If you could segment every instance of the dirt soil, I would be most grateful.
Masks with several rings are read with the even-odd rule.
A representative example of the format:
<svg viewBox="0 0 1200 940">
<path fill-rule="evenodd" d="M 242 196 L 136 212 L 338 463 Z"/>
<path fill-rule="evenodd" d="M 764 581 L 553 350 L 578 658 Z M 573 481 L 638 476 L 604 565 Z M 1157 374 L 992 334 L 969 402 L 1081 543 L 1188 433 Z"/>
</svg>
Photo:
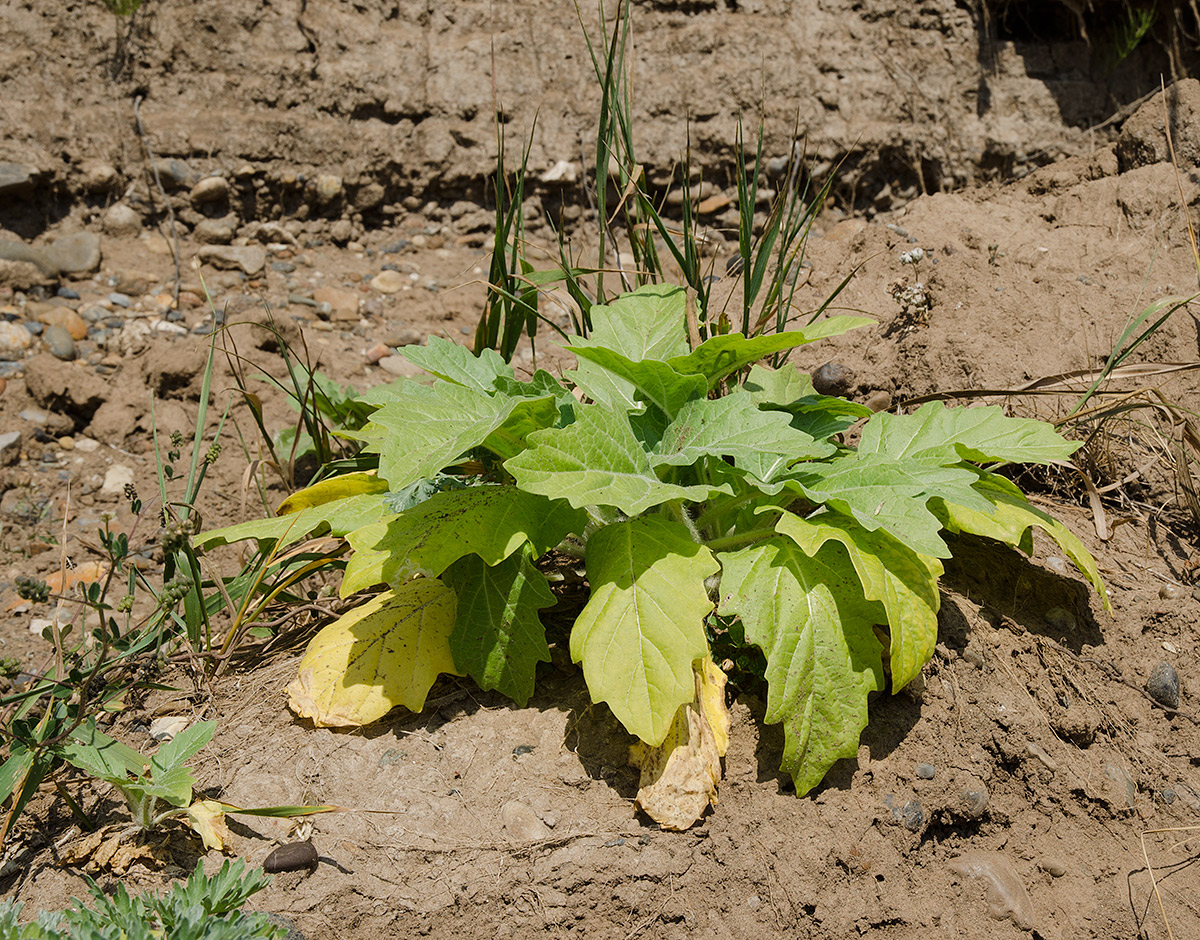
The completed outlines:
<svg viewBox="0 0 1200 940">
<path fill-rule="evenodd" d="M 1170 414 L 1140 410 L 1107 425 L 1079 460 L 1098 496 L 1067 468 L 1021 481 L 1094 552 L 1113 601 L 1111 614 L 1049 543 L 1037 541 L 1033 558 L 963 546 L 944 583 L 938 648 L 915 691 L 876 697 L 857 759 L 839 762 L 820 789 L 798 799 L 777 769 L 783 745 L 751 683 L 733 691 L 734 726 L 717 808 L 687 833 L 665 832 L 637 812 L 628 737 L 558 649 L 527 709 L 453 679 L 439 682 L 423 715 L 400 713 L 358 732 L 319 731 L 287 712 L 283 691 L 318 617 L 307 611 L 257 658 L 208 683 L 177 667 L 163 676 L 179 693 L 156 693 L 116 716 L 111 732 L 148 750 L 148 721 L 167 714 L 219 720 L 217 736 L 194 762 L 201 789 L 237 805 L 333 802 L 350 811 L 313 818 L 316 869 L 280 874 L 249 906 L 275 913 L 308 940 L 342 937 L 886 937 L 1182 938 L 1200 936 L 1200 594 L 1195 584 L 1197 521 L 1189 511 Z M 154 438 L 194 427 L 210 331 L 223 323 L 247 375 L 282 376 L 265 309 L 328 377 L 362 390 L 405 373 L 392 348 L 436 333 L 468 344 L 484 296 L 489 212 L 479 204 L 490 130 L 490 90 L 463 78 L 489 69 L 485 4 L 381 6 L 382 31 L 350 4 L 150 4 L 132 67 L 181 237 L 182 289 L 176 302 L 169 218 L 128 119 L 131 96 L 109 101 L 99 6 L 64 3 L 53 12 L 2 1 L 0 21 L 21 29 L 20 57 L 5 63 L 5 143 L 18 168 L 0 176 L 0 236 L 42 247 L 74 231 L 102 235 L 97 268 L 72 275 L 0 260 L 0 349 L 0 653 L 29 673 L 45 668 L 48 606 L 19 602 L 12 582 L 90 563 L 101 524 L 129 532 L 150 575 L 159 569 Z M 640 99 L 666 127 L 654 165 L 670 166 L 670 129 L 681 125 L 693 74 L 669 63 L 707 29 L 714 53 L 749 36 L 797 44 L 800 29 L 845 29 L 844 45 L 811 43 L 817 56 L 847 55 L 837 111 L 873 114 L 878 140 L 942 166 L 936 187 L 883 158 L 856 162 L 852 187 L 820 218 L 798 276 L 797 311 L 812 311 L 853 271 L 837 307 L 873 315 L 879 325 L 799 352 L 800 366 L 843 365 L 841 394 L 883 409 L 929 395 L 971 391 L 1020 415 L 1063 417 L 1133 317 L 1161 298 L 1193 292 L 1198 275 L 1183 210 L 1200 202 L 1200 82 L 1184 81 L 1167 95 L 1179 173 L 1168 163 L 1161 98 L 1123 113 L 1145 90 L 1135 69 L 1098 85 L 1077 38 L 1048 50 L 1044 76 L 979 71 L 980 47 L 1030 61 L 1032 42 L 981 42 L 982 6 L 830 2 L 803 28 L 786 16 L 786 4 L 644 4 L 647 22 L 675 29 L 664 52 L 643 35 L 643 67 L 682 77 Z M 181 835 L 120 874 L 95 868 L 69 812 L 47 792 L 22 819 L 0 862 L 0 888 L 34 912 L 85 894 L 84 871 L 136 890 L 160 888 L 204 854 L 198 841 Z M 251 517 L 284 498 L 228 361 L 217 361 L 208 429 L 230 412 L 199 506 L 207 528 Z M 1012 132 L 999 163 L 973 144 L 946 158 L 929 141 L 992 131 L 951 118 L 886 118 L 886 74 L 872 49 L 890 47 L 953 82 L 912 78 L 945 108 L 964 108 L 962 85 L 987 72 L 996 87 L 1027 89 L 972 113 Z M 563 73 L 525 71 L 515 53 L 547 46 L 522 32 L 497 45 L 497 73 L 524 99 L 544 82 L 538 172 L 578 158 L 587 109 L 577 36 Z M 1165 366 L 1109 387 L 1130 393 L 1152 386 L 1177 408 L 1200 411 L 1198 320 L 1181 309 L 1130 360 Z M 553 250 L 548 218 L 566 217 L 581 250 L 595 235 L 584 191 L 545 183 L 525 209 L 534 244 Z M 234 821 L 231 851 L 256 865 L 295 834 L 289 821 Z M 727 173 L 734 104 L 720 104 L 696 149 Z M 710 244 L 718 291 L 734 291 L 728 218 L 714 209 Z M 1044 122 L 1035 147 L 1031 102 L 1058 96 L 1074 80 L 1076 100 L 1101 104 Z M 295 420 L 284 395 L 271 381 L 251 378 L 272 432 Z M 1182 703 L 1166 709 L 1144 690 L 1160 663 L 1179 671 Z M 126 819 L 121 802 L 100 786 L 82 791 L 84 808 L 106 824 Z M 410 36 L 424 82 L 397 75 L 389 31 Z M 250 83 L 236 43 L 241 30 L 272 50 Z M 901 279 L 926 285 L 928 310 L 905 310 L 892 298 Z M 151 508 L 141 521 L 131 517 L 124 484 L 132 483 Z M 539 340 L 537 365 L 564 362 L 547 333 Z M 949 47 L 969 50 L 970 67 L 940 69 Z M 1058 376 L 1067 394 L 1032 394 L 1030 383 Z M 853 143 L 830 133 L 819 159 L 834 159 Z M 917 246 L 926 253 L 916 270 L 898 259 Z M 393 85 L 421 89 L 415 102 L 398 101 Z M 563 323 L 564 301 L 553 297 L 545 313 Z"/>
</svg>

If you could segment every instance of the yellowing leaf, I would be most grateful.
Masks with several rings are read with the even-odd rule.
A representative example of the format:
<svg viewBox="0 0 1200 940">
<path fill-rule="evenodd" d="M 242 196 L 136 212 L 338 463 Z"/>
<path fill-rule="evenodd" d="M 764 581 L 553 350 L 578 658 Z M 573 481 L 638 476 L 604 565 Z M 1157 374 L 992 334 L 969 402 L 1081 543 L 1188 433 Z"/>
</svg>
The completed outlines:
<svg viewBox="0 0 1200 940">
<path fill-rule="evenodd" d="M 378 720 L 399 704 L 418 713 L 439 673 L 457 674 L 448 641 L 456 619 L 455 594 L 438 580 L 418 579 L 386 592 L 353 609 L 321 630 L 313 640 L 300 664 L 298 677 L 288 688 L 289 706 L 298 716 L 311 718 L 317 727 L 360 726 Z"/>
<path fill-rule="evenodd" d="M 717 803 L 717 789 L 722 773 L 720 760 L 728 745 L 730 718 L 724 701 L 725 675 L 709 658 L 693 664 L 696 692 L 695 700 L 680 707 L 665 740 L 657 748 L 638 741 L 630 750 L 630 763 L 642 770 L 636 804 L 665 829 L 684 830 L 697 822 L 708 807 Z"/>
<path fill-rule="evenodd" d="M 217 801 L 201 800 L 193 803 L 187 810 L 188 824 L 202 839 L 206 850 L 223 850 L 230 833 L 226 823 L 223 805 Z"/>
<path fill-rule="evenodd" d="M 282 502 L 276 511 L 279 516 L 291 514 L 336 500 L 358 495 L 388 492 L 388 484 L 377 476 L 374 471 L 345 474 L 327 479 L 294 493 Z"/>
</svg>

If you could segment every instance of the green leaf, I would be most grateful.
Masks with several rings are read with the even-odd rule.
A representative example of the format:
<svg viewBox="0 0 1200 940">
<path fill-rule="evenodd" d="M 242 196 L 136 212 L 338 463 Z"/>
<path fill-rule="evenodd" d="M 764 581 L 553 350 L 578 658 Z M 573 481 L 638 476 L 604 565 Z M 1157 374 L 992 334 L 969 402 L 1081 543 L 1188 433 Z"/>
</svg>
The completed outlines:
<svg viewBox="0 0 1200 940">
<path fill-rule="evenodd" d="M 160 746 L 157 752 L 151 759 L 152 768 L 151 772 L 157 779 L 159 774 L 183 765 L 186 761 L 206 745 L 214 735 L 217 725 L 216 721 L 199 721 L 188 727 Z"/>
<path fill-rule="evenodd" d="M 847 429 L 862 417 L 869 417 L 872 413 L 866 406 L 840 398 L 818 395 L 812 385 L 811 377 L 789 363 L 774 371 L 762 365 L 754 365 L 742 387 L 743 392 L 749 395 L 764 409 L 784 411 L 792 415 L 792 427 L 818 440 L 825 440 Z"/>
<path fill-rule="evenodd" d="M 979 463 L 1000 461 L 1027 463 L 1047 463 L 1068 458 L 1081 444 L 1063 439 L 1050 424 L 1037 420 L 1007 417 L 999 407 L 946 408 L 941 402 L 928 402 L 909 415 L 876 414 L 864 425 L 858 449 L 860 454 L 881 453 L 900 460 L 936 461 L 945 464 L 968 460 Z"/>
<path fill-rule="evenodd" d="M 722 555 L 721 614 L 740 617 L 748 641 L 760 647 L 767 658 L 768 700 L 765 721 L 784 724 L 785 747 L 781 769 L 792 776 L 799 796 L 817 785 L 836 759 L 856 756 L 859 736 L 868 721 L 867 695 L 883 687 L 881 647 L 872 629 L 882 613 L 877 604 L 864 598 L 855 571 L 844 550 L 831 545 L 810 558 L 788 539 L 775 537 L 741 551 Z"/>
<path fill-rule="evenodd" d="M 519 446 L 524 434 L 535 428 L 552 426 L 559 417 L 558 407 L 550 396 L 535 399 L 493 397 L 459 385 L 441 382 L 433 388 L 409 382 L 399 387 L 397 397 L 373 413 L 367 425 L 360 430 L 344 432 L 347 437 L 363 441 L 367 452 L 379 453 L 379 474 L 394 491 L 420 479 L 431 477 L 457 460 L 470 449 L 481 445 L 493 449 L 502 457 L 510 456 Z"/>
<path fill-rule="evenodd" d="M 124 783 L 119 786 L 124 791 L 131 791 L 163 800 L 177 807 L 184 807 L 191 803 L 195 781 L 194 776 L 186 766 L 175 766 L 169 769 L 132 783 Z"/>
<path fill-rule="evenodd" d="M 613 506 L 628 515 L 636 515 L 656 505 L 678 499 L 702 501 L 715 492 L 729 492 L 728 488 L 700 485 L 682 486 L 661 481 L 656 474 L 648 455 L 633 433 L 628 415 L 613 411 L 601 405 L 587 405 L 576 408 L 576 422 L 564 428 L 539 431 L 530 436 L 528 449 L 505 463 L 505 469 L 515 477 L 520 488 L 529 492 L 565 499 L 578 508 L 594 505 Z"/>
<path fill-rule="evenodd" d="M 288 687 L 289 706 L 297 715 L 312 719 L 317 727 L 359 726 L 377 720 L 399 704 L 418 713 L 439 673 L 457 674 L 448 642 L 455 620 L 455 596 L 438 580 L 417 579 L 380 595 L 355 608 L 321 630 L 311 642 L 299 665 L 297 678 Z"/>
<path fill-rule="evenodd" d="M 655 515 L 612 524 L 599 530 L 587 541 L 586 560 L 591 597 L 577 619 L 571 634 L 570 648 L 573 661 L 581 662 L 593 701 L 605 701 L 628 731 L 655 747 L 667 734 L 679 706 L 695 697 L 692 662 L 709 654 L 703 622 L 711 608 L 704 580 L 719 569 L 709 550 L 695 542 L 685 526 Z"/>
<path fill-rule="evenodd" d="M 760 410 L 755 400 L 744 392 L 736 391 L 716 400 L 700 399 L 686 403 L 655 445 L 650 459 L 654 466 L 670 465 L 689 466 L 704 456 L 730 457 L 739 469 L 746 470 L 761 480 L 769 481 L 796 460 L 826 456 L 836 449 L 826 442 L 816 440 L 790 427 L 789 416 L 781 412 Z"/>
<path fill-rule="evenodd" d="M 497 378 L 514 379 L 513 368 L 493 349 L 485 349 L 477 356 L 464 346 L 431 334 L 424 345 L 410 345 L 399 349 L 399 354 L 408 361 L 443 380 L 466 387 L 484 394 L 493 394 Z"/>
<path fill-rule="evenodd" d="M 634 292 L 622 295 L 608 305 L 594 305 L 591 309 L 593 328 L 589 338 L 573 337 L 573 346 L 599 347 L 614 351 L 635 362 L 645 359 L 662 360 L 687 353 L 689 347 L 686 320 L 685 291 L 681 288 L 664 285 L 647 285 Z M 576 369 L 563 375 L 594 401 L 623 410 L 637 410 L 640 406 L 635 397 L 632 383 L 583 358 Z"/>
<path fill-rule="evenodd" d="M 387 494 L 374 493 L 354 496 L 322 504 L 291 514 L 254 520 L 202 533 L 195 538 L 194 547 L 207 549 L 244 540 L 253 539 L 259 542 L 278 542 L 280 547 L 300 540 L 309 534 L 327 531 L 334 536 L 341 537 L 387 514 L 386 501 Z"/>
<path fill-rule="evenodd" d="M 804 519 L 785 511 L 776 522 L 777 531 L 791 538 L 806 555 L 814 557 L 827 542 L 836 541 L 844 546 L 859 578 L 864 596 L 883 605 L 891 633 L 890 650 L 893 692 L 898 691 L 916 676 L 932 654 L 937 640 L 937 614 L 940 604 L 938 581 L 943 572 L 943 565 L 935 558 L 917 553 L 882 530 L 869 531 L 853 520 L 835 513 L 823 513 Z"/>
<path fill-rule="evenodd" d="M 800 464 L 789 477 L 798 483 L 807 498 L 853 516 L 868 530 L 885 529 L 918 552 L 936 557 L 949 557 L 949 551 L 939 534 L 943 524 L 925 505 L 932 496 L 951 494 L 963 504 L 987 510 L 991 505 L 971 488 L 977 477 L 971 470 L 896 459 L 878 453 L 838 458 L 823 464 Z"/>
<path fill-rule="evenodd" d="M 974 489 L 995 505 L 994 513 L 988 514 L 943 500 L 934 500 L 930 508 L 939 516 L 947 530 L 955 533 L 964 532 L 997 540 L 1020 549 L 1028 554 L 1032 552 L 1031 528 L 1037 526 L 1054 540 L 1097 591 L 1106 610 L 1111 610 L 1109 598 L 1094 558 L 1079 539 L 1059 521 L 1033 506 L 1011 481 L 990 472 L 979 471 L 979 480 Z"/>
<path fill-rule="evenodd" d="M 475 554 L 458 559 L 441 577 L 457 596 L 457 617 L 450 644 L 456 667 L 473 678 L 483 690 L 496 689 L 524 707 L 533 693 L 537 662 L 551 659 L 538 611 L 557 603 L 544 574 L 531 564 L 528 550 L 510 556 L 492 567 Z"/>
<path fill-rule="evenodd" d="M 348 539 L 355 552 L 347 564 L 341 588 L 342 597 L 381 583 L 397 585 L 416 575 L 439 576 L 457 560 L 473 553 L 489 565 L 497 565 L 528 542 L 537 557 L 559 544 L 568 533 L 581 533 L 588 519 L 585 511 L 573 508 L 561 500 L 554 500 L 510 486 L 486 485 L 437 493 L 405 512 L 349 533 Z"/>
<path fill-rule="evenodd" d="M 565 347 L 575 353 L 581 361 L 589 361 L 623 380 L 643 399 L 653 404 L 669 418 L 673 418 L 686 401 L 703 397 L 708 391 L 702 376 L 682 374 L 663 361 L 654 359 L 633 360 L 616 351 L 595 345 L 575 344 Z"/>
<path fill-rule="evenodd" d="M 741 368 L 756 362 L 770 355 L 824 338 L 838 335 L 863 326 L 874 325 L 876 321 L 865 317 L 837 316 L 813 324 L 801 331 L 790 331 L 760 335 L 749 338 L 740 333 L 731 333 L 712 337 L 686 355 L 668 359 L 668 363 L 679 372 L 703 375 L 710 390 L 722 379 Z"/>
<path fill-rule="evenodd" d="M 110 737 L 97 729 L 93 719 L 88 719 L 71 733 L 70 737 L 60 745 L 59 752 L 65 760 L 93 776 L 113 780 L 125 780 L 132 776 L 141 776 L 152 761 L 134 749 Z"/>
</svg>

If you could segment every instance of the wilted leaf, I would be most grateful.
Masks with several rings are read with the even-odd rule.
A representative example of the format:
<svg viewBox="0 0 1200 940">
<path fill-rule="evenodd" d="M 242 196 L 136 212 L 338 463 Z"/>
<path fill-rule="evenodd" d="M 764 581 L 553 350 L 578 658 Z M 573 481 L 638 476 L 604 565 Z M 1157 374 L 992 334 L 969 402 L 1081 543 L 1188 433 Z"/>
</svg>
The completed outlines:
<svg viewBox="0 0 1200 940">
<path fill-rule="evenodd" d="M 200 835 L 206 850 L 224 850 L 225 843 L 230 837 L 230 832 L 226 822 L 223 804 L 210 800 L 192 802 L 187 811 L 188 824 L 196 833 Z"/>
<path fill-rule="evenodd" d="M 311 642 L 300 664 L 298 677 L 288 687 L 289 706 L 301 717 L 311 718 L 318 727 L 364 725 L 379 719 L 399 704 L 415 712 L 422 710 L 428 691 L 440 673 L 457 674 L 448 642 L 455 620 L 455 596 L 438 580 L 418 579 L 375 597 L 322 629 Z"/>
<path fill-rule="evenodd" d="M 283 501 L 275 512 L 277 516 L 287 515 L 337 500 L 358 495 L 385 493 L 389 490 L 387 483 L 372 471 L 344 474 L 327 479 L 294 493 Z"/>
<path fill-rule="evenodd" d="M 664 741 L 656 748 L 639 741 L 630 748 L 630 763 L 642 770 L 636 804 L 666 830 L 685 830 L 698 821 L 708 807 L 718 802 L 717 792 L 722 773 L 720 759 L 727 750 L 730 720 L 724 699 L 726 676 L 708 657 L 694 665 L 696 692 L 695 700 L 680 707 Z"/>
</svg>

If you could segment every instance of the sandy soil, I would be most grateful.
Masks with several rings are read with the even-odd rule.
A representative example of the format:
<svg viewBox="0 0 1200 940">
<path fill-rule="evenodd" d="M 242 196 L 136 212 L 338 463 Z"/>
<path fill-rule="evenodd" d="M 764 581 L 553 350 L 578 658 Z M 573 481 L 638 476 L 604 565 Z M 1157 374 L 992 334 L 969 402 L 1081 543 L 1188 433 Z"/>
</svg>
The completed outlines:
<svg viewBox="0 0 1200 940">
<path fill-rule="evenodd" d="M 114 733 L 144 749 L 149 718 L 173 713 L 219 720 L 218 736 L 195 762 L 201 788 L 241 805 L 329 801 L 352 811 L 315 818 L 316 870 L 282 874 L 250 905 L 285 916 L 304 937 L 743 937 L 925 937 L 1168 938 L 1143 855 L 1145 846 L 1173 937 L 1200 936 L 1200 711 L 1200 593 L 1193 585 L 1196 528 L 1177 474 L 1181 414 L 1141 409 L 1106 425 L 1080 460 L 1104 508 L 1094 512 L 1080 474 L 1068 470 L 1021 481 L 1089 545 L 1112 592 L 1111 615 L 1046 543 L 1028 560 L 1014 553 L 965 554 L 945 579 L 938 648 L 919 693 L 877 697 L 856 760 L 839 762 L 821 789 L 799 800 L 776 770 L 782 745 L 753 683 L 732 690 L 734 730 L 718 807 L 689 832 L 664 832 L 635 811 L 636 772 L 626 764 L 628 737 L 605 708 L 590 705 L 580 673 L 557 653 L 528 709 L 454 679 L 440 682 L 424 715 L 400 714 L 355 733 L 315 730 L 286 711 L 282 691 L 318 618 L 307 612 L 265 652 L 209 684 L 180 669 L 165 676 L 180 692 L 152 694 L 115 718 Z M 106 514 L 133 537 L 154 572 L 154 525 L 131 519 L 120 481 L 156 491 L 152 429 L 190 431 L 196 419 L 211 310 L 199 301 L 202 275 L 248 369 L 280 377 L 280 357 L 261 327 L 265 306 L 329 377 L 360 389 L 394 378 L 376 359 L 385 349 L 435 332 L 466 343 L 482 303 L 486 212 L 456 195 L 354 220 L 350 211 L 294 221 L 289 240 L 268 242 L 262 274 L 190 267 L 203 211 L 184 224 L 182 315 L 164 316 L 175 272 L 158 217 L 146 216 L 143 234 L 104 235 L 98 272 L 61 282 L 80 297 L 55 297 L 51 288 L 5 288 L 0 304 L 13 322 L 43 320 L 58 307 L 104 329 L 78 338 L 76 362 L 64 362 L 35 346 L 5 363 L 0 430 L 20 432 L 0 473 L 0 606 L 0 654 L 39 670 L 48 648 L 29 628 L 49 607 L 17 603 L 11 582 L 95 559 L 95 532 Z M 1018 180 L 916 197 L 865 215 L 846 202 L 822 216 L 806 256 L 797 312 L 813 309 L 853 270 L 838 305 L 875 316 L 878 327 L 802 350 L 805 369 L 833 360 L 853 371 L 847 395 L 886 408 L 927 395 L 966 391 L 1018 413 L 1056 419 L 1069 411 L 1132 317 L 1163 297 L 1194 291 L 1196 268 L 1178 192 L 1192 208 L 1200 195 L 1200 152 L 1193 124 L 1200 84 L 1190 82 L 1170 98 L 1180 174 L 1165 161 L 1162 102 L 1152 101 L 1101 140 Z M 217 363 L 209 428 L 229 406 L 222 450 L 199 504 L 207 527 L 251 517 L 287 494 L 283 481 L 254 461 L 264 456 L 230 364 Z M 84 837 L 49 793 L 26 814 L 4 851 L 0 887 L 35 911 L 84 893 L 83 867 L 65 861 Z M 1200 358 L 1197 320 L 1182 309 L 1130 361 L 1186 367 Z M 198 842 L 180 837 L 118 877 L 133 889 L 159 887 L 203 854 Z M 1110 386 L 1125 393 L 1153 387 L 1178 409 L 1200 410 L 1195 371 L 1161 369 Z M 919 273 L 933 301 L 926 316 L 907 316 L 891 297 L 902 251 L 925 250 Z M 292 834 L 288 822 L 235 822 L 231 850 L 256 865 Z M 1175 666 L 1184 687 L 1180 709 L 1163 709 L 1143 689 L 1159 662 Z M 101 231 L 102 210 L 83 201 L 37 231 L 43 241 L 83 225 Z M 272 431 L 293 420 L 283 392 L 252 378 Z M 85 788 L 83 805 L 106 824 L 126 812 L 105 788 Z M 545 219 L 560 202 L 541 193 L 527 210 L 535 243 L 553 244 Z M 389 264 L 409 281 L 389 295 L 369 284 Z M 726 290 L 728 249 L 717 231 L 713 268 Z M 1029 384 L 1057 376 L 1065 393 L 1033 395 Z M 587 245 L 595 218 L 583 207 L 573 231 Z M 545 336 L 537 362 L 561 362 Z"/>
</svg>

